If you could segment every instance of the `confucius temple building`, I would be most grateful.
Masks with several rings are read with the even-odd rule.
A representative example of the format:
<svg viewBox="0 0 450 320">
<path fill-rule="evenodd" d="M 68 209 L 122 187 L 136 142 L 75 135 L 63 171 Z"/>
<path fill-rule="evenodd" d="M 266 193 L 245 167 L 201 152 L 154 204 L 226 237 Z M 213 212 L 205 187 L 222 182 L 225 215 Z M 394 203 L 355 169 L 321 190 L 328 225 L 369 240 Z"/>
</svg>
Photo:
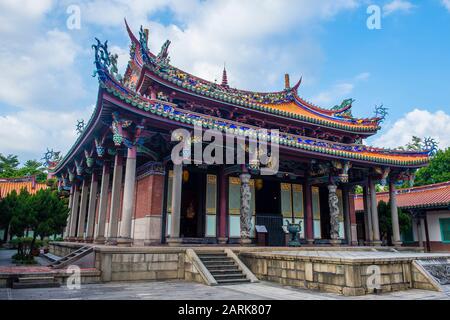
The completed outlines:
<svg viewBox="0 0 450 320">
<path fill-rule="evenodd" d="M 286 246 L 285 224 L 301 224 L 300 243 L 310 245 L 358 245 L 357 238 L 368 239 L 365 244 L 378 246 L 381 242 L 376 202 L 375 184 L 389 184 L 392 209 L 393 245 L 401 245 L 397 212 L 395 186 L 413 178 L 416 169 L 428 165 L 429 152 L 409 152 L 380 149 L 364 145 L 363 140 L 377 133 L 386 113 L 379 109 L 375 118 L 357 119 L 352 116 L 352 99 L 345 100 L 341 105 L 328 109 L 311 104 L 299 96 L 301 81 L 291 86 L 289 76 L 285 75 L 285 87 L 281 91 L 266 93 L 239 90 L 229 86 L 225 69 L 221 83 L 209 82 L 172 66 L 169 61 L 169 40 L 157 55 L 148 50 L 149 31 L 141 28 L 138 38 L 126 25 L 131 42 L 129 62 L 124 76 L 117 74 L 117 56 L 109 53 L 107 42 L 93 45 L 99 88 L 95 111 L 72 147 L 54 169 L 62 187 L 70 191 L 70 214 L 65 234 L 66 241 L 94 242 L 121 246 L 166 244 L 228 244 Z M 249 140 L 257 138 L 279 144 L 278 171 L 272 175 L 262 175 L 258 163 L 240 164 L 174 164 L 170 152 L 179 143 L 171 138 L 173 131 L 180 128 L 194 132 L 194 126 L 219 131 L 228 136 L 245 137 Z M 354 189 L 357 185 L 364 186 L 364 224 L 369 236 L 358 235 L 354 201 Z M 279 130 L 279 136 L 258 133 L 260 129 Z M 265 230 L 265 242 L 257 242 L 259 232 Z"/>
</svg>

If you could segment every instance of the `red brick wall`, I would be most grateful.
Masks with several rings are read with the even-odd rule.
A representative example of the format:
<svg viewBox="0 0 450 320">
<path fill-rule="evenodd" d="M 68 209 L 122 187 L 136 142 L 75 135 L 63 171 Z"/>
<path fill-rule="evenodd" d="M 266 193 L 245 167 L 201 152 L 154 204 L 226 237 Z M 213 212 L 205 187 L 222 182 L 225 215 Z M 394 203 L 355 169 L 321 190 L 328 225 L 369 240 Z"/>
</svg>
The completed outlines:
<svg viewBox="0 0 450 320">
<path fill-rule="evenodd" d="M 135 213 L 134 217 L 137 219 L 142 218 L 149 214 L 150 210 L 151 202 L 151 195 L 150 191 L 151 187 L 151 176 L 148 176 L 138 181 L 135 189 L 136 195 L 135 200 L 136 198 L 135 207 Z"/>
<path fill-rule="evenodd" d="M 431 252 L 450 252 L 450 243 L 446 243 L 438 242 L 431 241 L 430 244 Z"/>
<path fill-rule="evenodd" d="M 162 215 L 162 201 L 164 189 L 164 176 L 158 175 L 148 176 L 138 181 L 136 186 L 136 190 L 135 215 L 134 214 L 135 219 L 143 218 L 149 215 L 159 216 Z"/>
<path fill-rule="evenodd" d="M 150 190 L 152 197 L 152 204 L 151 206 L 150 215 L 156 215 L 154 216 L 162 215 L 162 204 L 164 192 L 164 176 L 160 175 L 154 175 L 156 176 L 152 176 L 152 178 L 153 182 L 151 192 Z"/>
</svg>

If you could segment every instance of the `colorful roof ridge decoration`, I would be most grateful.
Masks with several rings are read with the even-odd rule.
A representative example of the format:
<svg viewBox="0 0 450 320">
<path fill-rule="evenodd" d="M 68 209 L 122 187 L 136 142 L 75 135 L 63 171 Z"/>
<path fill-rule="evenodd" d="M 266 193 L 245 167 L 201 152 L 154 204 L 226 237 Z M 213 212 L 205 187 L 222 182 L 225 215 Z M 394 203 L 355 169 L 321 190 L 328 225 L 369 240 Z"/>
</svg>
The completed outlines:
<svg viewBox="0 0 450 320">
<path fill-rule="evenodd" d="M 170 42 L 166 42 L 160 54 L 156 56 L 149 51 L 142 50 L 142 46 L 146 46 L 147 37 L 138 41 L 127 25 L 127 29 L 132 42 L 131 59 L 135 65 L 134 69 L 129 63 L 125 77 L 125 84 L 132 89 L 139 89 L 146 74 L 156 80 L 152 75 L 164 81 L 171 83 L 180 88 L 213 99 L 240 106 L 299 120 L 306 121 L 334 128 L 367 133 L 375 133 L 379 128 L 381 118 L 359 119 L 351 117 L 352 99 L 344 100 L 342 104 L 331 109 L 320 108 L 299 97 L 297 92 L 302 79 L 294 86 L 281 91 L 267 93 L 241 90 L 217 84 L 200 78 L 181 70 L 157 58 L 162 54 L 167 57 Z M 292 104 L 289 111 L 282 110 L 284 104 Z M 144 71 L 149 69 L 151 76 Z M 146 60 L 150 61 L 144 64 Z"/>
<path fill-rule="evenodd" d="M 37 183 L 34 175 L 29 177 L 13 178 L 0 178 L 0 199 L 4 198 L 8 195 L 14 190 L 19 194 L 22 189 L 26 189 L 30 194 L 35 194 L 38 190 L 49 188 L 45 183 Z"/>
<path fill-rule="evenodd" d="M 450 210 L 450 181 L 429 185 L 397 190 L 397 204 L 399 208 L 406 209 L 419 209 L 443 207 L 448 206 Z M 355 198 L 355 211 L 363 211 L 363 199 L 362 195 L 357 195 Z M 383 201 L 388 203 L 389 199 L 389 192 L 381 192 L 377 194 L 377 202 Z"/>
</svg>

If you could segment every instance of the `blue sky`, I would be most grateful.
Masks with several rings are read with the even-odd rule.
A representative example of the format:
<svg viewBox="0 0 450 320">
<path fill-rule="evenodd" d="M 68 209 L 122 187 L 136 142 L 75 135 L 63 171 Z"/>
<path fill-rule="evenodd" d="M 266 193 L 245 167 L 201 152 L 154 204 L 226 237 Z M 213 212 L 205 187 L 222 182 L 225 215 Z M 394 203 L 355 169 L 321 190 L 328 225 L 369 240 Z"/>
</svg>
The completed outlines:
<svg viewBox="0 0 450 320">
<path fill-rule="evenodd" d="M 368 1 L 348 0 L 285 0 L 281 1 L 231 0 L 140 0 L 32 1 L 0 0 L 0 136 L 0 154 L 17 153 L 22 161 L 31 158 L 39 159 L 47 147 L 66 152 L 76 139 L 75 126 L 77 119 L 88 119 L 96 100 L 97 80 L 91 77 L 93 66 L 92 44 L 95 37 L 109 41 L 112 51 L 119 54 L 122 71 L 127 62 L 129 41 L 123 22 L 125 16 L 136 33 L 142 24 L 150 28 L 150 48 L 156 52 L 167 38 L 171 40 L 170 54 L 174 65 L 210 80 L 220 79 L 223 65 L 226 61 L 230 85 L 244 89 L 266 91 L 282 89 L 284 72 L 291 73 L 291 83 L 303 76 L 304 81 L 300 89 L 301 96 L 323 107 L 331 107 L 350 97 L 355 98 L 354 115 L 360 117 L 372 116 L 375 105 L 382 103 L 389 108 L 389 117 L 380 133 L 366 142 L 377 146 L 394 147 L 405 144 L 412 135 L 436 137 L 442 147 L 450 146 L 450 7 L 450 0 L 405 1 L 401 0 Z M 381 30 L 368 30 L 366 23 L 369 16 L 366 11 L 369 5 L 378 5 L 381 12 Z M 71 4 L 80 10 L 80 29 L 69 29 L 66 23 L 69 16 L 67 9 Z"/>
</svg>

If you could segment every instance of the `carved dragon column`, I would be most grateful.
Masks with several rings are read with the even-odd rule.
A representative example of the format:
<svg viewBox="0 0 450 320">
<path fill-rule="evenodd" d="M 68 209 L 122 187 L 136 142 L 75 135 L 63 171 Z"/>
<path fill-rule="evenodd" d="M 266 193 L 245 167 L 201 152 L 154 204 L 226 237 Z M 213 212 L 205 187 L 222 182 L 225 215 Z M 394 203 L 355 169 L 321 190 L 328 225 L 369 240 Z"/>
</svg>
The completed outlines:
<svg viewBox="0 0 450 320">
<path fill-rule="evenodd" d="M 241 245 L 247 245 L 251 243 L 251 230 L 252 226 L 251 217 L 250 206 L 251 196 L 251 191 L 249 183 L 250 181 L 251 175 L 247 173 L 240 174 L 241 186 L 241 195 L 240 218 L 240 237 L 241 235 L 240 241 Z"/>
<path fill-rule="evenodd" d="M 330 241 L 332 245 L 336 245 L 340 244 L 339 235 L 339 216 L 340 212 L 339 205 L 339 200 L 336 192 L 338 187 L 334 184 L 329 184 L 331 185 L 328 185 L 329 194 L 328 201 L 329 199 L 330 217 L 330 233 L 331 241 Z"/>
</svg>

